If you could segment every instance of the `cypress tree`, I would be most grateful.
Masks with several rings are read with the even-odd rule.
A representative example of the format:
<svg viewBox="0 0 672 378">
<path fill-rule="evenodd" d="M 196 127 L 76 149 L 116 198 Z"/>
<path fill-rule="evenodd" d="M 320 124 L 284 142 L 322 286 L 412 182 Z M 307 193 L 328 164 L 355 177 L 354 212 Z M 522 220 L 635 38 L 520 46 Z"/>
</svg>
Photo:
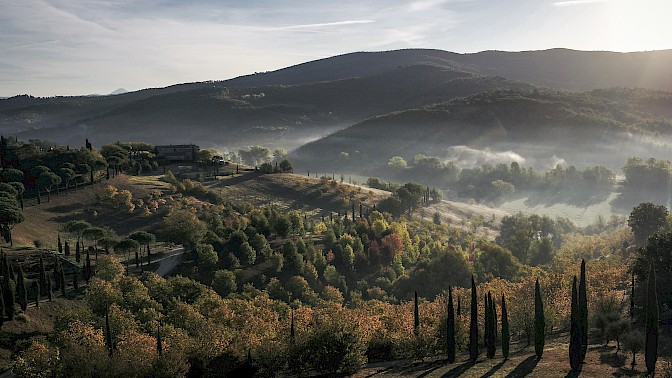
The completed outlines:
<svg viewBox="0 0 672 378">
<path fill-rule="evenodd" d="M 449 293 L 447 313 L 447 355 L 448 363 L 452 364 L 455 360 L 456 349 L 455 338 L 455 318 L 453 302 L 452 291 L 452 287 L 449 286 Z"/>
<path fill-rule="evenodd" d="M 294 345 L 295 343 L 295 330 L 294 315 L 292 310 L 291 314 L 290 331 L 290 341 L 291 345 Z"/>
<path fill-rule="evenodd" d="M 472 274 L 471 281 L 471 312 L 470 327 L 469 348 L 470 358 L 473 364 L 477 359 L 479 354 L 478 341 L 478 317 L 477 294 L 476 287 L 473 275 Z"/>
<path fill-rule="evenodd" d="M 58 257 L 57 257 L 55 261 L 53 273 L 54 280 L 53 281 L 53 289 L 57 291 L 60 287 L 60 278 L 59 273 L 60 261 Z"/>
<path fill-rule="evenodd" d="M 39 290 L 40 296 L 42 296 L 46 295 L 46 273 L 44 264 L 44 260 L 42 256 L 40 256 L 39 259 L 39 279 L 38 277 L 39 285 Z"/>
<path fill-rule="evenodd" d="M 76 246 L 75 259 L 77 263 L 79 263 L 81 259 L 81 255 L 79 241 L 76 241 Z"/>
<path fill-rule="evenodd" d="M 570 332 L 569 355 L 570 366 L 572 370 L 576 371 L 580 368 L 581 358 L 581 340 L 578 323 L 579 323 L 579 309 L 577 290 L 577 281 L 576 276 L 574 276 L 572 285 L 571 314 Z"/>
<path fill-rule="evenodd" d="M 3 291 L 2 285 L 0 285 L 0 328 L 4 323 L 5 309 L 5 305 Z"/>
<path fill-rule="evenodd" d="M 509 355 L 510 339 L 509 326 L 508 315 L 507 311 L 505 297 L 503 293 L 502 295 L 501 313 L 502 319 L 502 326 L 501 330 L 502 336 L 501 335 L 502 347 L 502 353 L 505 360 L 507 360 Z"/>
<path fill-rule="evenodd" d="M 37 281 L 33 281 L 32 283 L 32 287 L 34 295 L 35 306 L 38 307 L 39 307 L 39 302 L 40 296 L 39 285 Z"/>
<path fill-rule="evenodd" d="M 108 350 L 108 353 L 110 357 L 112 356 L 114 347 L 110 324 L 109 315 L 109 306 L 106 310 L 105 316 L 106 328 L 106 342 Z"/>
<path fill-rule="evenodd" d="M 58 244 L 57 242 L 58 249 L 58 253 L 61 254 L 63 253 L 63 246 L 61 241 L 60 234 L 58 234 Z"/>
<path fill-rule="evenodd" d="M 64 298 L 66 295 L 66 281 L 64 269 L 62 265 L 61 265 L 59 269 L 59 277 L 60 277 L 59 281 L 61 282 L 61 293 Z"/>
<path fill-rule="evenodd" d="M 18 300 L 20 307 L 23 311 L 26 311 L 28 302 L 27 288 L 26 285 L 25 276 L 22 269 L 19 265 L 19 268 L 16 286 L 17 286 L 18 296 Z"/>
<path fill-rule="evenodd" d="M 161 331 L 161 325 L 160 322 L 157 328 L 157 348 L 158 356 L 161 357 L 162 355 L 163 348 L 162 345 L 162 339 L 160 329 Z"/>
<path fill-rule="evenodd" d="M 11 320 L 13 319 L 15 308 L 15 286 L 9 276 L 4 276 L 3 281 L 3 288 L 2 293 L 3 291 L 4 305 L 5 315 Z"/>
<path fill-rule="evenodd" d="M 414 335 L 417 336 L 419 335 L 419 317 L 418 298 L 417 291 L 415 291 L 414 294 Z"/>
<path fill-rule="evenodd" d="M 53 301 L 52 283 L 51 276 L 47 276 L 47 293 L 48 299 L 50 302 Z"/>
<path fill-rule="evenodd" d="M 487 294 L 484 294 L 484 334 L 483 345 L 487 348 L 489 344 L 488 343 L 488 339 L 490 331 L 489 326 L 490 328 L 490 322 L 489 318 L 490 306 L 488 299 Z M 486 356 L 490 357 L 489 356 L 486 351 Z"/>
<path fill-rule="evenodd" d="M 634 322 L 634 311 L 635 303 L 634 298 L 635 294 L 635 280 L 634 269 L 631 274 L 631 287 L 630 308 L 630 320 Z"/>
<path fill-rule="evenodd" d="M 490 292 L 488 292 L 487 297 L 487 302 L 488 308 L 486 322 L 487 320 L 487 328 L 488 332 L 487 337 L 487 354 L 488 358 L 493 358 L 496 352 L 495 337 L 496 332 L 494 327 L 494 323 L 496 322 L 494 311 L 494 303 Z"/>
<path fill-rule="evenodd" d="M 659 336 L 658 321 L 659 317 L 658 302 L 656 290 L 656 284 L 655 267 L 653 263 L 651 265 L 647 282 L 647 296 L 645 312 L 645 358 L 648 376 L 653 376 L 658 355 L 658 340 Z"/>
<path fill-rule="evenodd" d="M 64 253 L 66 257 L 70 256 L 70 246 L 68 241 L 66 239 L 64 246 Z"/>
<path fill-rule="evenodd" d="M 535 283 L 535 322 L 534 326 L 535 332 L 535 354 L 538 360 L 542 358 L 545 341 L 545 322 L 544 315 L 543 304 L 541 296 L 540 287 L 538 278 Z"/>
<path fill-rule="evenodd" d="M 457 304 L 457 309 L 456 314 L 458 317 L 461 316 L 461 297 L 458 293 Z"/>
<path fill-rule="evenodd" d="M 83 272 L 84 278 L 87 284 L 88 284 L 90 279 L 92 276 L 92 270 L 91 265 L 90 254 L 88 250 L 87 249 L 86 255 L 85 264 Z"/>
<path fill-rule="evenodd" d="M 491 300 L 492 308 L 492 312 L 493 318 L 492 316 L 493 321 L 492 325 L 494 342 L 495 342 L 495 348 L 498 337 L 497 318 L 496 304 L 494 299 Z"/>
<path fill-rule="evenodd" d="M 585 260 L 582 259 L 578 292 L 579 314 L 579 330 L 581 338 L 581 343 L 582 347 L 581 352 L 581 362 L 583 362 L 587 351 L 588 339 L 588 317 L 587 296 L 586 269 Z"/>
</svg>

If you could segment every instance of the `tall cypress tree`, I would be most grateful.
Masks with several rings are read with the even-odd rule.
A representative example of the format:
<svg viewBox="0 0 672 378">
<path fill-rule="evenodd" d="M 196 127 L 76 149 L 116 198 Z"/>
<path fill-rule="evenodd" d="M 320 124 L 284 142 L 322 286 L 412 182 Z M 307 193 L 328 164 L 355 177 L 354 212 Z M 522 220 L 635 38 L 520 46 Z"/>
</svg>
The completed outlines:
<svg viewBox="0 0 672 378">
<path fill-rule="evenodd" d="M 26 285 L 25 276 L 22 268 L 19 266 L 17 281 L 16 285 L 18 293 L 18 300 L 20 307 L 23 311 L 26 311 L 28 302 L 27 288 Z"/>
<path fill-rule="evenodd" d="M 476 287 L 473 275 L 472 274 L 471 281 L 471 312 L 470 327 L 469 348 L 470 358 L 473 364 L 477 359 L 479 354 L 478 341 L 478 315 L 477 294 Z"/>
<path fill-rule="evenodd" d="M 61 293 L 64 298 L 66 295 L 66 285 L 67 287 L 66 281 L 65 274 L 64 270 L 63 265 L 60 265 L 59 271 L 59 275 L 60 279 L 59 280 L 61 283 Z"/>
<path fill-rule="evenodd" d="M 5 305 L 3 291 L 3 285 L 0 285 L 0 328 L 4 323 L 5 309 Z"/>
<path fill-rule="evenodd" d="M 578 293 L 579 315 L 579 330 L 581 338 L 581 360 L 583 363 L 587 351 L 588 341 L 588 317 L 587 296 L 586 267 L 585 260 L 582 259 L 580 275 L 580 279 Z"/>
<path fill-rule="evenodd" d="M 161 331 L 161 325 L 160 322 L 157 328 L 157 352 L 159 357 L 161 357 L 163 352 Z"/>
<path fill-rule="evenodd" d="M 53 297 L 52 284 L 51 276 L 47 276 L 47 293 L 48 299 L 49 301 L 53 301 Z"/>
<path fill-rule="evenodd" d="M 489 315 L 490 309 L 490 305 L 487 294 L 484 294 L 484 326 L 483 345 L 487 348 L 489 344 L 488 343 L 488 339 L 490 331 L 489 328 L 490 324 Z M 489 359 L 489 356 L 486 350 L 486 355 Z"/>
<path fill-rule="evenodd" d="M 449 286 L 449 293 L 447 313 L 447 355 L 448 363 L 452 364 L 455 360 L 456 351 L 455 334 L 455 316 L 454 311 L 452 291 L 452 287 Z"/>
<path fill-rule="evenodd" d="M 501 330 L 502 334 L 501 338 L 502 344 L 502 353 L 505 360 L 508 359 L 509 353 L 510 341 L 509 324 L 505 298 L 504 294 L 502 294 L 501 314 L 502 318 L 502 326 Z"/>
<path fill-rule="evenodd" d="M 57 242 L 58 249 L 58 253 L 61 254 L 63 253 L 63 246 L 61 241 L 60 234 L 58 234 L 58 244 Z"/>
<path fill-rule="evenodd" d="M 40 296 L 42 296 L 46 295 L 46 273 L 45 269 L 44 260 L 42 256 L 40 256 L 39 259 L 39 279 L 38 277 L 39 285 L 39 292 Z"/>
<path fill-rule="evenodd" d="M 491 299 L 492 309 L 492 327 L 494 336 L 493 336 L 495 344 L 495 348 L 498 337 L 497 318 L 496 304 L 493 295 L 493 299 Z"/>
<path fill-rule="evenodd" d="M 110 324 L 109 315 L 109 306 L 107 310 L 106 308 L 105 318 L 106 326 L 106 342 L 109 356 L 112 356 L 114 348 L 113 341 Z"/>
<path fill-rule="evenodd" d="M 34 296 L 34 301 L 36 307 L 39 307 L 39 303 L 40 295 L 39 285 L 37 281 L 33 281 L 32 283 L 32 287 Z"/>
<path fill-rule="evenodd" d="M 458 292 L 457 303 L 457 309 L 456 314 L 459 318 L 461 315 L 461 297 Z"/>
<path fill-rule="evenodd" d="M 571 313 L 569 355 L 570 366 L 572 370 L 576 371 L 580 368 L 581 358 L 581 336 L 579 330 L 579 308 L 577 290 L 577 279 L 574 275 L 572 284 L 571 307 Z"/>
<path fill-rule="evenodd" d="M 81 256 L 80 247 L 79 241 L 76 241 L 76 246 L 75 259 L 78 264 L 81 260 Z"/>
<path fill-rule="evenodd" d="M 486 322 L 487 320 L 487 328 L 488 332 L 487 337 L 487 358 L 493 358 L 496 352 L 495 337 L 495 332 L 494 324 L 496 320 L 494 312 L 494 303 L 490 292 L 488 292 L 487 297 L 487 304 L 488 308 Z"/>
<path fill-rule="evenodd" d="M 66 257 L 70 256 L 70 246 L 68 241 L 66 239 L 64 246 L 64 253 Z"/>
<path fill-rule="evenodd" d="M 87 284 L 88 284 L 90 279 L 92 276 L 92 269 L 91 265 L 90 254 L 88 250 L 87 249 L 86 256 L 84 270 L 83 272 L 84 278 Z"/>
<path fill-rule="evenodd" d="M 634 301 L 635 293 L 635 280 L 634 269 L 631 274 L 631 286 L 630 307 L 630 320 L 633 321 L 634 319 L 634 315 L 635 299 Z"/>
<path fill-rule="evenodd" d="M 534 326 L 535 332 L 535 354 L 537 359 L 541 359 L 543 354 L 543 350 L 545 343 L 545 322 L 543 304 L 541 294 L 538 278 L 535 283 L 535 322 Z"/>
<path fill-rule="evenodd" d="M 3 281 L 3 288 L 2 292 L 3 292 L 5 315 L 11 320 L 13 319 L 15 308 L 15 285 L 12 281 L 9 276 L 4 276 Z"/>
<path fill-rule="evenodd" d="M 645 331 L 646 335 L 645 344 L 645 359 L 648 376 L 653 376 L 658 355 L 658 342 L 659 334 L 658 323 L 659 315 L 658 302 L 656 290 L 656 284 L 655 267 L 653 263 L 651 265 L 647 281 L 647 296 L 645 312 Z"/>
<path fill-rule="evenodd" d="M 417 291 L 415 291 L 414 294 L 414 335 L 417 336 L 419 335 L 419 325 L 420 325 L 419 321 L 419 317 L 418 298 Z"/>
<path fill-rule="evenodd" d="M 54 265 L 53 276 L 54 278 L 52 282 L 53 282 L 53 289 L 57 291 L 60 287 L 60 277 L 59 275 L 60 261 L 58 257 L 56 257 Z"/>
</svg>

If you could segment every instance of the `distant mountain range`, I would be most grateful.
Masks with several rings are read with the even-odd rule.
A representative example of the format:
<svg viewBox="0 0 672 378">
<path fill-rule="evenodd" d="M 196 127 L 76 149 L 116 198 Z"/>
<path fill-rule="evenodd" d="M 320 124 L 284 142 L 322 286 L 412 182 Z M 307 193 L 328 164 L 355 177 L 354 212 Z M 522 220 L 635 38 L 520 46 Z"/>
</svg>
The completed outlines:
<svg viewBox="0 0 672 378">
<path fill-rule="evenodd" d="M 520 93 L 522 97 L 531 96 L 536 88 L 541 93 L 550 93 L 547 89 L 567 91 L 588 91 L 600 88 L 625 87 L 672 91 L 672 50 L 635 53 L 587 52 L 559 49 L 523 52 L 488 51 L 474 54 L 459 54 L 438 50 L 413 49 L 370 53 L 353 53 L 314 61 L 271 72 L 256 74 L 223 81 L 189 83 L 125 93 L 119 88 L 112 96 L 36 98 L 21 96 L 0 100 L 0 131 L 4 134 L 16 134 L 20 139 L 38 138 L 79 146 L 86 137 L 96 145 L 121 140 L 137 140 L 155 143 L 197 143 L 204 147 L 225 147 L 233 149 L 252 144 L 265 144 L 271 147 L 295 148 L 339 130 L 348 133 L 370 124 L 392 123 L 424 133 L 423 119 L 438 114 L 463 114 L 467 108 L 476 113 L 486 109 L 462 104 L 454 99 L 485 93 Z M 538 106 L 513 108 L 520 113 L 511 119 L 521 119 L 524 114 L 541 111 Z M 638 117 L 649 120 L 656 115 L 668 119 L 669 114 L 649 113 L 642 107 Z M 466 123 L 477 130 L 483 130 L 477 117 Z M 570 101 L 565 108 L 583 114 L 584 110 L 572 108 L 581 105 Z M 305 157 L 312 146 L 297 151 Z M 469 138 L 455 138 L 454 142 L 467 143 Z M 335 137 L 348 134 L 339 133 L 324 140 L 333 142 Z M 592 107 L 600 116 L 604 109 Z M 627 125 L 638 120 L 620 120 Z M 424 138 L 435 139 L 430 131 Z M 355 129 L 343 130 L 355 124 Z"/>
</svg>

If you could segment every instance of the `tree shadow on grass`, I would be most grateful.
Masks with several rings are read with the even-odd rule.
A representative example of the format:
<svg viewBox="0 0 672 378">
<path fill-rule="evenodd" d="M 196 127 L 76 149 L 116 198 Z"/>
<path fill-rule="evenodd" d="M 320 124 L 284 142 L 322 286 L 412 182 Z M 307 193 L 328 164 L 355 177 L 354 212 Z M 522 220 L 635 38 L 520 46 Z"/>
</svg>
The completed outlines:
<svg viewBox="0 0 672 378">
<path fill-rule="evenodd" d="M 494 366 L 487 372 L 483 375 L 482 374 L 481 378 L 487 378 L 492 376 L 503 366 L 506 361 L 501 361 L 501 362 Z"/>
<path fill-rule="evenodd" d="M 470 361 L 469 361 L 457 366 L 444 374 L 441 378 L 444 378 L 457 377 L 462 375 L 474 365 L 475 364 Z"/>
<path fill-rule="evenodd" d="M 510 373 L 505 377 L 510 378 L 520 378 L 525 377 L 531 373 L 537 365 L 538 361 L 536 356 L 532 355 L 523 361 Z"/>
<path fill-rule="evenodd" d="M 622 354 L 621 355 L 605 351 L 600 353 L 600 363 L 609 365 L 617 368 L 625 366 L 626 356 Z"/>
</svg>

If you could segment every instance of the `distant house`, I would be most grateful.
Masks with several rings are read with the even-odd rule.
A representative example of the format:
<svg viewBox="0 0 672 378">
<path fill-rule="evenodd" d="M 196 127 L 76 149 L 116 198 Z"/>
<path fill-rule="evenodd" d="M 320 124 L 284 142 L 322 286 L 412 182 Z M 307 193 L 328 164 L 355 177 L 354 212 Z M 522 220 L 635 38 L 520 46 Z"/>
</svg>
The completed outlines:
<svg viewBox="0 0 672 378">
<path fill-rule="evenodd" d="M 156 146 L 157 154 L 157 158 L 165 160 L 171 162 L 191 162 L 196 160 L 196 155 L 200 149 L 199 146 L 192 144 L 186 145 L 170 145 Z"/>
</svg>

